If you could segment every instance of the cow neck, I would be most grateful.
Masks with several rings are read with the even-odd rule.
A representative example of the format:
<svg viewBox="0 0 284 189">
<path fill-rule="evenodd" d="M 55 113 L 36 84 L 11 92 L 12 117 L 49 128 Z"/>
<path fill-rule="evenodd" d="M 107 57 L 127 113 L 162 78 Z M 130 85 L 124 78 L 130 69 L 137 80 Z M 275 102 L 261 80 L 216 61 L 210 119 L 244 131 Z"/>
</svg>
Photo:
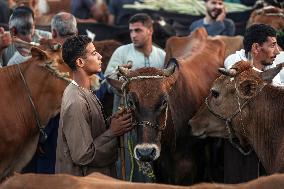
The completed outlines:
<svg viewBox="0 0 284 189">
<path fill-rule="evenodd" d="M 39 139 L 40 143 L 43 143 L 47 138 L 47 134 L 44 130 L 44 126 L 41 123 L 40 116 L 38 110 L 37 110 L 33 101 L 30 89 L 23 74 L 19 64 L 17 64 L 17 67 L 25 88 L 26 92 L 28 96 L 29 101 L 32 107 L 33 113 L 34 113 L 37 127 L 38 128 L 40 133 L 40 137 Z"/>
<path fill-rule="evenodd" d="M 284 129 L 283 124 L 284 120 L 283 115 L 283 111 L 279 113 L 279 105 L 283 104 L 284 98 L 284 90 L 279 92 L 279 88 L 271 86 L 266 86 L 261 94 L 251 103 L 251 107 L 254 111 L 249 114 L 250 118 L 248 127 L 250 136 L 247 136 L 250 144 L 254 149 L 258 157 L 262 163 L 266 171 L 271 174 L 277 172 L 284 172 L 284 156 L 283 158 L 284 140 L 283 138 L 284 134 Z M 274 92 L 278 92 L 277 96 L 273 96 L 270 94 Z"/>
</svg>

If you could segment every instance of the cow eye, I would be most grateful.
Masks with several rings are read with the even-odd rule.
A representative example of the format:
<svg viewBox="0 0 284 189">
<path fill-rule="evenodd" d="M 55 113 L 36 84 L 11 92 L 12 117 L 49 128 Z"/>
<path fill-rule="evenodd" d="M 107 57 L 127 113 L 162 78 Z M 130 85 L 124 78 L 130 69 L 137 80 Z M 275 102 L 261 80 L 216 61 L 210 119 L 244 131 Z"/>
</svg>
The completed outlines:
<svg viewBox="0 0 284 189">
<path fill-rule="evenodd" d="M 213 89 L 211 91 L 211 96 L 215 98 L 218 98 L 219 96 L 219 92 Z"/>
</svg>

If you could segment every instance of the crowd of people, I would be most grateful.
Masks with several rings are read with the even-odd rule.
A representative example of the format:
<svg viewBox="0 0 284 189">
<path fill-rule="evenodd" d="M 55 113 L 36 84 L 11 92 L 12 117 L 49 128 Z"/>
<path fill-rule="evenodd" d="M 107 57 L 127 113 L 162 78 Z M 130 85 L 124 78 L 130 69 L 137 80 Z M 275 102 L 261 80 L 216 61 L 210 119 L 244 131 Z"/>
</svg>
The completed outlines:
<svg viewBox="0 0 284 189">
<path fill-rule="evenodd" d="M 103 1 L 83 0 L 71 0 L 71 12 L 61 12 L 54 15 L 50 24 L 52 30 L 46 31 L 35 29 L 35 16 L 33 10 L 26 6 L 11 7 L 11 1 L 0 1 L 0 22 L 8 24 L 9 31 L 4 31 L 4 28 L 0 27 L 0 61 L 1 67 L 22 63 L 31 57 L 30 52 L 25 48 L 12 42 L 15 37 L 26 42 L 40 43 L 42 38 L 51 39 L 62 45 L 62 57 L 65 63 L 69 66 L 73 73 L 72 81 L 65 90 L 63 97 L 60 115 L 52 119 L 46 128 L 50 134 L 48 140 L 42 146 L 49 156 L 48 161 L 41 159 L 41 155 L 37 156 L 38 167 L 32 171 L 40 173 L 65 173 L 83 176 L 87 175 L 94 171 L 98 171 L 116 178 L 117 144 L 117 138 L 132 129 L 132 115 L 130 110 L 118 111 L 120 97 L 116 95 L 114 101 L 113 114 L 108 120 L 104 114 L 100 101 L 91 89 L 90 76 L 101 72 L 102 57 L 90 39 L 86 36 L 78 35 L 77 22 L 76 18 L 83 19 L 93 18 L 98 20 L 102 18 L 101 8 Z M 115 72 L 118 66 L 123 66 L 131 63 L 133 69 L 144 67 L 150 67 L 163 68 L 166 54 L 164 50 L 154 45 L 152 39 L 153 31 L 153 19 L 145 13 L 139 13 L 132 16 L 128 21 L 131 43 L 120 47 L 114 52 L 108 64 L 105 74 L 110 75 Z M 257 24 L 247 29 L 244 38 L 244 49 L 228 57 L 225 61 L 225 67 L 229 68 L 239 60 L 252 60 L 256 70 L 260 72 L 268 66 L 272 65 L 280 50 L 277 45 L 276 32 L 272 27 L 262 24 Z M 220 35 L 235 36 L 235 25 L 233 21 L 227 18 L 223 0 L 205 0 L 206 13 L 205 17 L 195 21 L 188 27 L 190 32 L 204 26 L 210 36 Z M 119 24 L 123 4 L 135 3 L 134 0 L 111 0 L 107 1 L 108 9 L 108 24 Z M 276 77 L 272 84 L 283 85 L 283 81 Z M 31 169 L 26 168 L 28 173 Z"/>
</svg>

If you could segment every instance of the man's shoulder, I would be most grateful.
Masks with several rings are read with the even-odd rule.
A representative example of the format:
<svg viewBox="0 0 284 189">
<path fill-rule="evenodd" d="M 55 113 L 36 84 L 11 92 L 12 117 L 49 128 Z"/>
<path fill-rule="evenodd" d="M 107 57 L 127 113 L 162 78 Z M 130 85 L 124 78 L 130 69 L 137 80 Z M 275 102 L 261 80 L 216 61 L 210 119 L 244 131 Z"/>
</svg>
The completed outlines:
<svg viewBox="0 0 284 189">
<path fill-rule="evenodd" d="M 158 53 L 161 54 L 165 54 L 165 51 L 161 48 L 157 46 L 153 45 L 152 48 L 153 46 L 153 51 Z"/>
<path fill-rule="evenodd" d="M 235 25 L 235 24 L 233 20 L 229 18 L 225 18 L 224 21 L 225 25 L 231 25 L 229 26 Z"/>
<path fill-rule="evenodd" d="M 204 25 L 204 21 L 203 23 L 204 18 L 199 18 L 201 19 L 196 20 L 191 23 L 190 28 L 195 29 L 193 28 L 199 27 Z"/>
</svg>

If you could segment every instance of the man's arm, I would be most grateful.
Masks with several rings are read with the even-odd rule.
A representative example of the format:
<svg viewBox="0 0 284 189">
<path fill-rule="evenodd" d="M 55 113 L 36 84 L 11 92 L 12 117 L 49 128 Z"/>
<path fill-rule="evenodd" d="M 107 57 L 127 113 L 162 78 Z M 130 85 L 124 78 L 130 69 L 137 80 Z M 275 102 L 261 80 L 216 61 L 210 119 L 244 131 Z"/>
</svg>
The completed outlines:
<svg viewBox="0 0 284 189">
<path fill-rule="evenodd" d="M 90 116 L 95 116 L 90 114 L 88 107 L 87 102 L 82 102 L 76 101 L 68 106 L 61 115 L 63 126 L 63 132 L 69 148 L 72 160 L 75 164 L 83 166 L 85 165 L 96 166 L 103 166 L 113 162 L 112 157 L 109 156 L 116 152 L 115 151 L 116 146 L 115 137 L 120 135 L 132 129 L 131 119 L 131 115 L 128 111 L 124 116 L 117 117 L 113 117 L 111 123 L 110 128 L 96 138 L 93 138 L 91 132 L 91 127 L 96 127 L 90 124 Z"/>
</svg>

